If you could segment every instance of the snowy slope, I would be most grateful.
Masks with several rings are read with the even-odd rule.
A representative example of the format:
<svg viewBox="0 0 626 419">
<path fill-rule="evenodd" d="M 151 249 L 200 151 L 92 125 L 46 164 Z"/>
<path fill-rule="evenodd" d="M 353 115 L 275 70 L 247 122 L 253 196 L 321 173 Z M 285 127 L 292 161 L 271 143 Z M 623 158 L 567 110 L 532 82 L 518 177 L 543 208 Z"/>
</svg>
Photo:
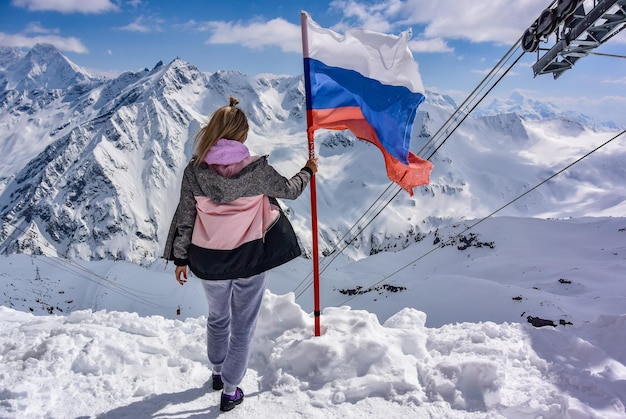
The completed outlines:
<svg viewBox="0 0 626 419">
<path fill-rule="evenodd" d="M 242 383 L 247 399 L 228 416 L 239 418 L 445 417 L 450 418 L 622 418 L 626 413 L 626 360 L 623 349 L 626 339 L 626 283 L 622 277 L 626 269 L 625 218 L 546 220 L 503 217 L 489 220 L 464 233 L 466 225 L 441 229 L 403 251 L 382 253 L 358 261 L 338 260 L 323 274 L 321 336 L 314 337 L 310 295 L 292 292 L 311 270 L 310 261 L 298 260 L 272 271 L 253 344 L 249 369 Z M 220 417 L 218 405 L 219 394 L 211 390 L 205 343 L 206 304 L 197 278 L 182 287 L 173 279 L 173 268 L 158 264 L 149 269 L 122 261 L 74 262 L 41 256 L 7 255 L 0 266 L 0 282 L 5 300 L 0 308 L 0 418 L 73 417 L 126 418 L 165 417 L 169 418 Z M 554 322 L 555 326 L 535 328 L 527 321 L 530 316 Z"/>
</svg>

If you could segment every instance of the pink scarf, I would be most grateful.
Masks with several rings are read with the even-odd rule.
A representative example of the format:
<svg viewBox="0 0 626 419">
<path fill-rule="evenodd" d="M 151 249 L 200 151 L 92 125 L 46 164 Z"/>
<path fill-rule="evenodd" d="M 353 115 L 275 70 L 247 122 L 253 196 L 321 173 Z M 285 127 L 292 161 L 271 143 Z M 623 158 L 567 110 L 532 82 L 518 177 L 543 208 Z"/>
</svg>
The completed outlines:
<svg viewBox="0 0 626 419">
<path fill-rule="evenodd" d="M 244 144 L 237 141 L 225 139 L 220 139 L 211 147 L 204 160 L 208 165 L 228 165 L 241 162 L 242 161 L 250 156 L 249 150 Z"/>
</svg>

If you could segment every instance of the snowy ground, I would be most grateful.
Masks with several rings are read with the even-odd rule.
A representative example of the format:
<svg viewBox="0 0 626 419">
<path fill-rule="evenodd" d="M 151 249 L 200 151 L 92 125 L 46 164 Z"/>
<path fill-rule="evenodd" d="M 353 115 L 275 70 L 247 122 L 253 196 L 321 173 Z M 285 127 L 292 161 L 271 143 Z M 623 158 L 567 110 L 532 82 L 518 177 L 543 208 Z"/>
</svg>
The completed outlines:
<svg viewBox="0 0 626 419">
<path fill-rule="evenodd" d="M 301 294 L 299 283 L 310 273 L 310 260 L 297 260 L 272 272 L 255 338 L 250 367 L 242 385 L 247 399 L 227 416 L 234 418 L 380 418 L 621 418 L 626 416 L 626 228 L 625 218 L 595 218 L 564 220 L 497 218 L 485 222 L 459 237 L 466 225 L 442 229 L 399 253 L 382 253 L 353 263 L 339 258 L 322 274 L 323 335 L 314 337 L 310 290 Z M 78 263 L 39 256 L 1 255 L 0 288 L 2 295 L 0 310 L 0 418 L 182 418 L 219 417 L 219 393 L 211 390 L 205 350 L 205 304 L 196 279 L 181 288 L 173 279 L 171 264 L 164 272 L 162 262 L 148 269 L 125 263 L 104 262 Z M 554 321 L 557 326 L 536 328 L 526 321 L 529 315 Z"/>
</svg>

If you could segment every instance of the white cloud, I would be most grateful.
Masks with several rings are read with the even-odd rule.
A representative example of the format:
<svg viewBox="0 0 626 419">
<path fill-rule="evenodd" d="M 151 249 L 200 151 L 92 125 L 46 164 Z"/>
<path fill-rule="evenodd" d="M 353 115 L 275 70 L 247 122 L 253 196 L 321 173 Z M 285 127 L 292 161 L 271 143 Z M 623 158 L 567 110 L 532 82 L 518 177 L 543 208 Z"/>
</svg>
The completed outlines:
<svg viewBox="0 0 626 419">
<path fill-rule="evenodd" d="M 424 34 L 429 37 L 443 37 L 449 39 L 464 39 L 474 42 L 493 42 L 509 44 L 515 42 L 529 25 L 535 20 L 546 6 L 546 0 L 529 0 L 512 2 L 508 0 L 493 0 L 489 2 L 463 2 L 462 8 L 456 0 L 440 0 L 436 2 L 421 0 L 408 0 L 404 9 L 407 14 L 406 21 L 425 24 Z"/>
<path fill-rule="evenodd" d="M 205 31 L 209 29 L 207 26 L 193 19 L 190 20 L 184 23 L 176 25 L 173 25 L 174 27 L 179 28 L 183 30 L 188 30 Z"/>
<path fill-rule="evenodd" d="M 11 3 L 13 6 L 25 8 L 30 11 L 55 11 L 65 13 L 73 13 L 75 12 L 89 14 L 96 14 L 119 10 L 118 6 L 109 0 L 12 0 Z"/>
<path fill-rule="evenodd" d="M 0 45 L 4 46 L 22 48 L 31 48 L 38 43 L 46 43 L 55 46 L 57 49 L 68 52 L 81 53 L 88 53 L 87 49 L 80 40 L 74 37 L 63 37 L 56 35 L 44 35 L 31 37 L 20 34 L 8 34 L 0 32 Z"/>
<path fill-rule="evenodd" d="M 51 29 L 43 27 L 39 22 L 30 22 L 21 33 L 15 34 L 11 34 L 0 32 L 0 45 L 3 46 L 21 48 L 32 48 L 35 44 L 44 43 L 53 45 L 58 49 L 62 51 L 78 53 L 87 53 L 88 49 L 85 46 L 78 38 L 72 37 L 64 37 L 60 36 L 60 30 L 56 28 Z"/>
<path fill-rule="evenodd" d="M 430 39 L 462 39 L 474 42 L 494 42 L 508 44 L 515 42 L 529 25 L 535 20 L 548 5 L 547 0 L 524 0 L 512 1 L 508 0 L 474 1 L 444 0 L 388 0 L 370 3 L 354 0 L 343 0 L 332 2 L 333 8 L 344 11 L 346 18 L 356 20 L 356 24 L 372 30 L 390 32 L 392 27 L 402 30 L 411 25 L 419 25 L 423 30 L 423 37 Z"/>
<path fill-rule="evenodd" d="M 470 71 L 473 73 L 479 74 L 483 76 L 487 76 L 489 74 L 493 71 L 493 68 L 490 68 L 486 69 L 475 69 Z M 492 76 L 498 76 L 502 75 L 505 71 L 507 69 L 503 68 L 499 68 Z M 507 74 L 507 76 L 516 76 L 520 74 L 516 72 L 511 69 Z"/>
<path fill-rule="evenodd" d="M 131 32 L 139 32 L 143 33 L 158 32 L 162 31 L 161 25 L 163 21 L 157 18 L 146 18 L 143 16 L 138 16 L 134 21 L 127 25 L 118 28 L 118 29 Z"/>
<path fill-rule="evenodd" d="M 626 86 L 626 77 L 622 77 L 620 78 L 607 78 L 603 80 L 602 79 L 602 83 L 615 84 L 625 84 Z"/>
<path fill-rule="evenodd" d="M 290 23 L 280 17 L 265 22 L 255 21 L 248 23 L 215 21 L 201 22 L 190 20 L 183 27 L 200 31 L 210 31 L 212 34 L 206 42 L 210 44 L 236 44 L 256 49 L 271 46 L 276 46 L 287 52 L 301 52 L 301 29 L 299 25 Z M 416 52 L 451 52 L 455 51 L 441 38 L 410 40 L 409 47 Z M 389 26 L 381 24 L 372 23 L 377 19 L 371 15 L 367 29 L 383 32 L 388 32 Z M 355 6 L 351 13 L 360 16 L 360 9 Z M 342 33 L 342 29 L 340 24 L 332 28 Z"/>
<path fill-rule="evenodd" d="M 133 32 L 149 33 L 151 30 L 148 26 L 141 24 L 140 20 L 135 20 L 135 21 L 125 26 L 118 28 L 121 30 Z"/>
<path fill-rule="evenodd" d="M 353 19 L 359 22 L 359 26 L 374 31 L 388 33 L 392 31 L 392 25 L 388 18 L 391 8 L 390 2 L 375 4 L 362 4 L 356 1 L 351 1 L 339 0 L 331 2 L 330 6 L 333 9 L 340 10 L 346 18 Z M 342 32 L 353 26 L 343 22 L 336 25 L 331 28 L 339 32 Z M 392 2 L 397 4 L 397 1 Z"/>
<path fill-rule="evenodd" d="M 207 22 L 198 26 L 198 30 L 204 26 L 210 28 L 212 34 L 206 42 L 210 44 L 236 44 L 255 49 L 271 46 L 277 46 L 282 50 L 286 52 L 299 52 L 302 50 L 301 35 L 301 30 L 299 25 L 292 24 L 281 18 L 276 18 L 263 23 L 257 21 L 245 24 L 239 23 L 217 21 Z"/>
<path fill-rule="evenodd" d="M 56 29 L 49 29 L 42 26 L 40 22 L 30 22 L 26 27 L 23 33 L 29 33 L 48 34 L 52 33 L 56 34 L 60 33 L 59 29 L 55 28 Z"/>
<path fill-rule="evenodd" d="M 413 51 L 417 53 L 443 53 L 454 52 L 454 49 L 449 46 L 446 41 L 440 38 L 434 38 L 436 39 L 414 40 L 409 40 L 409 48 Z"/>
<path fill-rule="evenodd" d="M 343 14 L 343 20 L 331 28 L 341 33 L 349 28 L 358 27 L 385 33 L 399 33 L 411 28 L 418 38 L 410 41 L 410 48 L 417 53 L 432 52 L 456 52 L 447 41 L 455 39 L 461 39 L 473 42 L 493 42 L 507 44 L 515 42 L 529 25 L 537 18 L 547 5 L 545 0 L 493 0 L 489 2 L 473 2 L 465 1 L 460 4 L 458 0 L 385 0 L 372 3 L 364 0 L 335 0 L 330 3 L 330 8 Z M 218 21 L 200 22 L 191 20 L 184 25 L 185 28 L 200 31 L 209 31 L 213 34 L 208 38 L 207 43 L 214 44 L 238 44 L 252 48 L 260 48 L 268 46 L 277 46 L 287 52 L 301 52 L 300 27 L 281 18 L 263 22 L 255 21 L 250 23 Z"/>
</svg>

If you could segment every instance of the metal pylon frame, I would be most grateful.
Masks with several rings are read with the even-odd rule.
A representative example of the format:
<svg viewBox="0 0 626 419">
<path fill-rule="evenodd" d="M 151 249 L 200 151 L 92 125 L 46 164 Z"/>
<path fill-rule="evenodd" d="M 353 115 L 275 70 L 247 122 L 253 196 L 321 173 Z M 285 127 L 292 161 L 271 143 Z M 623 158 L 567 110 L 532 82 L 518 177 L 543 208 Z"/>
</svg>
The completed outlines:
<svg viewBox="0 0 626 419">
<path fill-rule="evenodd" d="M 567 70 L 572 68 L 576 61 L 588 55 L 591 51 L 610 39 L 626 27 L 626 0 L 598 0 L 590 11 L 585 15 L 582 5 L 568 22 L 563 23 L 561 30 L 557 29 L 557 40 L 554 46 L 550 49 L 532 66 L 535 77 L 539 75 L 552 73 L 555 79 L 559 77 Z M 538 49 L 538 57 L 540 52 Z"/>
</svg>

